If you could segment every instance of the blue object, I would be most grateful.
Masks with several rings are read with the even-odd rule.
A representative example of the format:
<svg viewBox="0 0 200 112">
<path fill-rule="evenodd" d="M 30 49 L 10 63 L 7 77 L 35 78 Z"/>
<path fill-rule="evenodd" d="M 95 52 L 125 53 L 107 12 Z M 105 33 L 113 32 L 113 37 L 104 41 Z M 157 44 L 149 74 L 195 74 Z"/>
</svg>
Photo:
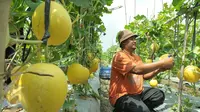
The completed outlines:
<svg viewBox="0 0 200 112">
<path fill-rule="evenodd" d="M 100 70 L 99 77 L 103 79 L 110 79 L 111 73 L 111 67 L 101 67 Z"/>
</svg>

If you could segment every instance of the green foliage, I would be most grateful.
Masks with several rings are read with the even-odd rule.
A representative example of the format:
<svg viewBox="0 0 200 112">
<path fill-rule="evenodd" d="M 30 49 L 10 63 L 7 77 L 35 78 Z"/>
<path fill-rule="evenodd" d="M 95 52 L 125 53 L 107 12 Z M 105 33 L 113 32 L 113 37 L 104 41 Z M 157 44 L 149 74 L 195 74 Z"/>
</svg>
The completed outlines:
<svg viewBox="0 0 200 112">
<path fill-rule="evenodd" d="M 184 98 L 182 102 L 183 104 L 181 110 L 183 112 L 192 112 L 192 110 L 193 102 L 192 104 L 190 100 L 187 96 L 186 98 Z M 177 112 L 178 110 L 178 104 L 177 103 L 175 104 L 171 107 L 171 109 L 173 112 Z"/>
<path fill-rule="evenodd" d="M 172 3 L 175 8 L 179 10 L 182 5 L 183 4 L 185 0 L 173 0 L 173 2 Z"/>
<path fill-rule="evenodd" d="M 176 16 L 175 7 L 164 4 L 164 9 L 158 14 L 157 18 L 153 19 L 148 19 L 143 15 L 137 15 L 134 19 L 134 21 L 124 27 L 134 32 L 135 33 L 139 34 L 140 37 L 137 40 L 137 46 L 136 53 L 140 55 L 142 58 L 144 60 L 152 55 L 152 52 L 149 46 L 154 42 L 158 43 L 160 47 L 161 48 L 157 51 L 159 52 L 154 53 L 154 61 L 157 61 L 160 56 L 167 53 L 169 54 L 173 54 L 175 58 L 175 65 L 173 68 L 172 73 L 175 77 L 176 75 L 178 70 L 179 70 L 182 63 L 183 47 L 184 36 L 185 30 L 185 25 L 183 20 L 179 16 L 179 20 L 178 22 L 178 18 L 174 20 L 169 22 L 166 24 L 167 21 Z M 197 59 L 200 59 L 200 57 L 195 54 L 197 53 L 198 55 L 198 47 L 197 47 L 193 50 L 191 50 L 192 42 L 191 44 L 193 33 L 193 29 L 191 26 L 189 29 L 188 36 L 186 52 L 186 56 L 184 64 L 185 66 L 191 64 L 197 65 Z M 196 35 L 196 45 L 200 45 L 199 42 L 199 35 Z M 175 33 L 175 30 L 178 31 L 178 33 Z M 162 74 L 167 76 L 167 73 Z M 193 25 L 193 22 L 189 24 Z M 199 25 L 197 21 L 197 26 Z M 194 19 L 190 19 L 191 21 Z"/>
<path fill-rule="evenodd" d="M 63 44 L 59 46 L 49 46 L 49 61 L 53 63 L 57 64 L 61 66 L 66 66 L 74 62 L 78 62 L 88 67 L 89 67 L 88 62 L 89 61 L 86 56 L 88 52 L 91 52 L 95 54 L 95 57 L 99 57 L 100 58 L 102 52 L 102 48 L 101 43 L 99 38 L 101 33 L 105 32 L 106 29 L 101 19 L 101 16 L 103 16 L 103 13 L 111 13 L 106 6 L 110 6 L 111 5 L 113 0 L 69 0 L 71 1 L 63 0 L 56 0 L 56 2 L 60 2 L 68 11 L 71 17 L 72 21 L 74 21 L 73 27 L 73 31 L 70 38 Z M 30 21 L 33 13 L 35 9 L 40 3 L 44 1 L 40 0 L 13 0 L 12 3 L 11 7 L 10 20 L 10 32 L 15 35 L 19 38 L 20 35 L 25 36 L 27 31 L 29 28 Z M 34 63 L 38 62 L 39 55 L 37 56 L 35 51 L 38 49 L 38 46 L 32 45 L 34 46 L 31 45 L 32 49 L 30 52 L 35 54 L 29 62 Z M 22 57 L 22 47 L 21 45 L 17 45 L 17 49 L 20 51 L 18 55 L 17 59 L 21 64 L 20 59 L 21 55 Z M 31 32 L 28 37 L 32 40 L 36 39 L 33 33 Z M 42 46 L 41 45 L 41 49 L 45 50 L 46 49 Z M 45 53 L 40 51 L 40 55 Z"/>
<path fill-rule="evenodd" d="M 175 58 L 175 65 L 172 71 L 171 71 L 174 76 L 176 76 L 177 72 L 180 68 L 181 64 L 187 65 L 192 64 L 200 66 L 198 62 L 200 59 L 200 49 L 199 47 L 200 43 L 200 39 L 199 30 L 200 32 L 199 21 L 200 16 L 198 13 L 196 32 L 197 30 L 196 40 L 195 44 L 196 44 L 195 48 L 191 49 L 192 39 L 194 28 L 193 30 L 194 22 L 193 24 L 194 13 L 188 10 L 198 6 L 200 1 L 200 0 L 173 0 L 172 5 L 168 6 L 167 4 L 164 4 L 164 9 L 158 14 L 157 18 L 153 19 L 149 19 L 143 15 L 137 15 L 131 23 L 125 26 L 125 28 L 130 30 L 139 35 L 139 37 L 137 40 L 137 46 L 136 53 L 142 57 L 142 60 L 144 60 L 152 55 L 152 51 L 149 46 L 154 42 L 158 43 L 160 47 L 159 51 L 154 54 L 154 61 L 157 61 L 160 56 L 167 53 L 172 54 Z M 110 6 L 113 2 L 113 0 L 55 0 L 62 4 L 68 11 L 73 22 L 73 31 L 71 35 L 67 41 L 63 44 L 59 46 L 49 46 L 48 51 L 48 59 L 50 63 L 53 63 L 62 67 L 66 67 L 71 64 L 75 62 L 81 63 L 81 64 L 89 68 L 90 61 L 87 56 L 88 53 L 92 53 L 96 57 L 101 58 L 103 66 L 109 66 L 116 51 L 120 50 L 119 46 L 115 45 L 111 46 L 106 52 L 103 52 L 100 40 L 100 36 L 106 29 L 102 20 L 103 13 L 111 13 L 106 6 Z M 30 27 L 31 21 L 31 17 L 35 9 L 43 0 L 12 0 L 11 8 L 10 12 L 9 25 L 10 34 L 16 38 L 20 38 L 20 36 L 26 37 L 26 35 Z M 46 50 L 45 46 L 41 45 L 26 45 L 25 48 L 32 48 L 28 59 L 28 63 L 33 63 L 42 62 L 45 61 L 41 59 L 41 55 L 44 55 Z M 186 59 L 182 64 L 182 57 L 184 53 L 182 51 L 183 47 L 184 35 L 185 31 L 184 16 L 185 14 L 189 14 L 190 19 L 188 36 L 186 52 Z M 14 60 L 17 65 L 23 64 L 21 58 L 23 55 L 23 44 L 17 44 L 16 48 L 17 54 Z M 82 93 L 89 91 L 93 93 L 89 86 L 77 86 L 80 90 L 80 92 L 85 91 Z M 74 101 L 67 100 L 64 105 L 64 109 L 69 109 L 69 107 L 74 106 Z M 183 102 L 187 106 L 183 108 L 189 108 L 193 105 L 191 103 L 187 98 Z M 31 31 L 27 39 L 36 40 L 35 36 L 32 31 Z M 160 79 L 168 75 L 166 71 L 157 78 Z M 178 15 L 180 16 L 170 22 L 166 22 L 171 19 Z M 199 12 L 199 9 L 194 11 Z M 179 32 L 176 35 L 175 31 Z"/>
<path fill-rule="evenodd" d="M 91 3 L 90 0 L 80 0 L 82 1 L 78 0 L 69 0 L 72 2 L 76 5 L 78 6 L 85 7 L 89 7 Z"/>
<path fill-rule="evenodd" d="M 48 59 L 48 62 L 53 63 L 61 67 L 61 68 L 66 68 L 70 64 L 77 62 L 89 68 L 92 60 L 88 59 L 87 54 L 90 53 L 94 54 L 94 57 L 100 58 L 102 53 L 102 48 L 100 39 L 100 35 L 105 32 L 106 29 L 102 20 L 103 13 L 111 13 L 106 6 L 110 6 L 114 0 L 54 0 L 62 5 L 68 11 L 70 16 L 73 23 L 73 30 L 70 36 L 66 42 L 61 45 L 57 46 L 48 46 L 48 48 L 43 45 L 26 45 L 25 47 L 26 49 L 30 48 L 31 50 L 28 57 L 26 61 L 27 63 L 31 63 L 46 62 Z M 28 30 L 31 29 L 31 18 L 33 13 L 36 8 L 40 3 L 44 2 L 44 0 L 12 0 L 9 22 L 10 26 L 9 27 L 11 35 L 15 38 L 26 37 Z M 18 65 L 23 65 L 21 58 L 23 56 L 23 52 L 24 44 L 16 44 L 16 56 L 14 62 Z M 92 88 L 84 85 L 84 91 L 85 95 L 91 95 L 96 98 L 99 96 L 93 93 L 95 92 L 92 89 Z M 74 102 L 68 99 L 65 103 L 63 107 L 64 110 L 73 109 L 75 108 Z M 36 40 L 35 34 L 31 31 L 28 35 L 28 39 L 32 40 Z M 42 57 L 46 52 L 48 58 L 44 59 Z M 83 85 L 77 85 L 77 87 L 82 87 Z M 79 93 L 82 93 L 83 90 L 80 90 Z M 65 74 L 66 70 L 64 69 Z"/>
<path fill-rule="evenodd" d="M 101 57 L 102 63 L 103 66 L 107 66 L 111 65 L 112 60 L 114 55 L 115 55 L 115 53 L 121 49 L 118 45 L 114 45 L 112 46 L 109 48 L 108 48 L 106 52 L 103 52 Z"/>
</svg>

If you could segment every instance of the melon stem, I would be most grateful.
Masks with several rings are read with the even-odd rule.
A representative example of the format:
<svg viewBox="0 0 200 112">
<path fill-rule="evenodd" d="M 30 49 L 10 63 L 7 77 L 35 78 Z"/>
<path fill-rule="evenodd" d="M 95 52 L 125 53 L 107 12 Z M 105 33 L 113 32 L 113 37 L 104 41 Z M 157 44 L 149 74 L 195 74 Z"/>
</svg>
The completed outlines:
<svg viewBox="0 0 200 112">
<path fill-rule="evenodd" d="M 10 39 L 10 43 L 14 44 L 18 43 L 31 44 L 42 44 L 43 42 L 44 41 L 36 40 L 28 40 L 16 39 L 9 37 Z"/>
</svg>

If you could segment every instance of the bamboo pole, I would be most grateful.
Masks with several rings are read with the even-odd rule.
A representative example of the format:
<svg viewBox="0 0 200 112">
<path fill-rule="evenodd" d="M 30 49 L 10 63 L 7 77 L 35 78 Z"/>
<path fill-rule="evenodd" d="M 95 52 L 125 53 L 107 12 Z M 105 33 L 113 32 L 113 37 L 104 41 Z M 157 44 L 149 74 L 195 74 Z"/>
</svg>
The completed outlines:
<svg viewBox="0 0 200 112">
<path fill-rule="evenodd" d="M 182 112 L 182 107 L 181 103 L 182 99 L 182 91 L 183 79 L 184 65 L 185 55 L 187 40 L 188 35 L 189 21 L 189 16 L 190 15 L 186 14 L 185 23 L 186 24 L 184 38 L 183 51 L 182 62 L 181 69 L 181 73 L 179 83 L 179 87 L 178 88 L 179 92 L 177 93 L 179 93 L 178 98 L 178 112 Z"/>
<path fill-rule="evenodd" d="M 134 18 L 136 15 L 136 0 L 134 0 Z"/>
<path fill-rule="evenodd" d="M 126 0 L 124 0 L 125 13 L 125 21 L 126 23 L 125 24 L 127 25 L 127 15 L 126 4 Z"/>
<path fill-rule="evenodd" d="M 154 0 L 154 4 L 153 13 L 153 18 L 155 18 L 155 13 L 156 5 L 156 1 Z"/>
<path fill-rule="evenodd" d="M 11 0 L 0 0 L 0 15 L 1 13 L 0 22 L 0 104 L 2 104 L 4 92 L 3 87 L 3 77 L 5 74 L 5 51 L 7 44 L 6 46 L 6 41 L 8 41 L 9 33 L 8 21 L 9 17 L 10 6 Z"/>
<path fill-rule="evenodd" d="M 162 4 L 162 11 L 164 8 L 164 4 L 163 0 L 161 0 Z"/>
</svg>

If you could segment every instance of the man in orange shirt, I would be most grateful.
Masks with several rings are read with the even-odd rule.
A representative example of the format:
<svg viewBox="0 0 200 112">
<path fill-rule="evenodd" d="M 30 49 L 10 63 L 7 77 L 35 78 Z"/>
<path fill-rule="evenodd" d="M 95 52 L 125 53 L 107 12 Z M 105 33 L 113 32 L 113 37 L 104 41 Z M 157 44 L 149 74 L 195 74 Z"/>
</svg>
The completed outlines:
<svg viewBox="0 0 200 112">
<path fill-rule="evenodd" d="M 147 87 L 143 87 L 143 80 L 146 80 L 151 78 L 158 74 L 158 73 L 172 68 L 174 63 L 173 58 L 171 57 L 164 59 L 160 61 L 148 64 L 144 64 L 141 59 L 140 57 L 133 53 L 133 52 L 136 48 L 136 39 L 134 39 L 138 36 L 134 34 L 130 31 L 128 30 L 123 30 L 118 33 L 118 37 L 120 45 L 120 46 L 122 50 L 116 53 L 113 59 L 112 64 L 111 75 L 109 93 L 109 97 L 110 103 L 115 107 L 114 111 L 117 112 L 150 112 L 155 111 L 152 109 L 160 105 L 164 102 L 165 97 L 164 92 L 159 89 Z"/>
</svg>

